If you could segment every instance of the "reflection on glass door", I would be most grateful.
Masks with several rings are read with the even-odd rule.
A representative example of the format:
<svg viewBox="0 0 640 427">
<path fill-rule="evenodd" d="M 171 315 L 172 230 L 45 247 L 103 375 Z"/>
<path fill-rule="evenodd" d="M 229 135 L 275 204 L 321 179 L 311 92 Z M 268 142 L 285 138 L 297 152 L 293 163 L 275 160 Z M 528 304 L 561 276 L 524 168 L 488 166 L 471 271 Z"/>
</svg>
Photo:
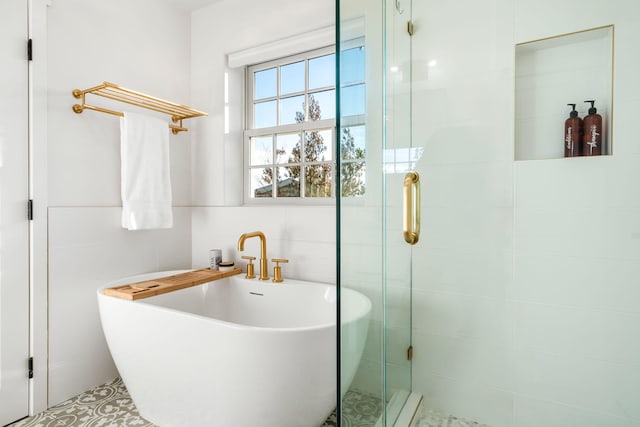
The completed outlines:
<svg viewBox="0 0 640 427">
<path fill-rule="evenodd" d="M 412 146 L 411 127 L 411 37 L 409 33 L 411 18 L 411 1 L 392 0 L 387 2 L 385 17 L 386 22 L 384 59 L 385 81 L 385 126 L 382 158 L 383 178 L 384 277 L 384 319 L 385 379 L 386 425 L 393 425 L 411 391 L 411 265 L 412 245 L 405 240 L 404 229 L 405 211 L 405 177 L 414 167 L 419 151 Z M 407 187 L 408 191 L 416 190 L 412 183 Z"/>
<path fill-rule="evenodd" d="M 403 240 L 403 179 L 421 152 L 411 145 L 411 42 L 408 27 L 411 17 L 411 1 L 385 0 L 379 3 L 341 1 L 339 5 L 339 86 L 340 195 L 338 203 L 340 229 L 339 248 L 341 303 L 341 413 L 343 425 L 372 426 L 392 426 L 411 391 L 411 247 Z M 364 295 L 370 308 L 366 317 L 354 321 L 349 312 L 361 301 L 356 298 L 358 294 Z"/>
</svg>

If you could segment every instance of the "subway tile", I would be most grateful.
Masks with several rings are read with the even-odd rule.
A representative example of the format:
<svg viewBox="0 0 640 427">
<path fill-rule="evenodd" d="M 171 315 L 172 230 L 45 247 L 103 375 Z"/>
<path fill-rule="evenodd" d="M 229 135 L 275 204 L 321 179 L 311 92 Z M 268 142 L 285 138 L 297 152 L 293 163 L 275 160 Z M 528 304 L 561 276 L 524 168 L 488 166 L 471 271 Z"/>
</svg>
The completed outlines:
<svg viewBox="0 0 640 427">
<path fill-rule="evenodd" d="M 509 336 L 513 308 L 506 300 L 443 292 L 429 292 L 414 290 L 412 297 L 413 303 L 412 307 L 413 327 L 421 333 L 453 337 L 488 338 L 497 336 L 504 337 Z"/>
<path fill-rule="evenodd" d="M 556 223 L 563 225 L 567 224 L 571 221 L 578 221 L 582 218 L 574 218 L 578 210 L 598 208 L 606 201 L 607 189 L 605 185 L 608 168 L 618 163 L 614 158 L 601 156 L 597 158 L 583 157 L 540 161 L 516 162 L 514 172 L 515 199 L 516 215 L 527 210 L 555 208 L 565 210 L 565 214 L 556 219 Z"/>
<path fill-rule="evenodd" d="M 372 360 L 362 359 L 352 383 L 350 389 L 354 389 L 368 394 L 382 396 L 383 372 L 382 365 L 380 360 Z"/>
<path fill-rule="evenodd" d="M 516 394 L 514 400 L 514 418 L 515 424 L 519 427 L 538 427 L 542 426 L 549 427 L 604 427 L 636 427 L 640 426 L 640 421 L 615 414 L 604 413 L 596 411 L 589 407 L 578 407 L 544 399 L 538 399 Z"/>
<path fill-rule="evenodd" d="M 335 245 L 331 243 L 292 241 L 283 241 L 279 257 L 288 258 L 290 263 L 282 265 L 283 273 L 283 277 L 290 277 L 305 280 L 336 284 L 336 260 Z M 276 253 L 272 252 L 274 258 Z"/>
<path fill-rule="evenodd" d="M 386 364 L 385 368 L 386 376 L 385 382 L 386 388 L 386 401 L 389 402 L 397 392 L 403 394 L 411 391 L 411 372 L 410 365 L 407 363 L 398 364 L 391 362 Z"/>
<path fill-rule="evenodd" d="M 404 369 L 408 369 L 411 365 L 407 358 L 407 353 L 408 349 L 411 344 L 411 327 L 407 322 L 406 324 L 394 327 L 387 324 L 385 328 L 386 340 L 385 359 L 387 363 L 396 365 Z"/>
<path fill-rule="evenodd" d="M 524 302 L 542 304 L 571 306 L 577 308 L 621 311 L 633 314 L 640 314 L 640 291 L 636 278 L 640 276 L 640 265 L 637 261 L 609 258 L 589 258 L 572 256 L 544 255 L 516 256 L 514 261 L 516 274 L 511 294 L 512 298 Z"/>
<path fill-rule="evenodd" d="M 429 408 L 475 421 L 495 427 L 514 427 L 513 412 L 513 396 L 510 391 L 492 387 L 478 382 L 453 379 L 430 373 L 423 370 L 419 365 L 415 365 L 413 371 L 413 391 L 423 395 L 425 406 Z"/>
<path fill-rule="evenodd" d="M 561 355 L 578 360 L 586 358 L 614 363 L 631 365 L 640 360 L 640 342 L 635 339 L 640 321 L 640 315 L 614 311 L 577 308 L 577 307 L 542 304 L 516 303 L 516 309 L 516 343 L 545 352 Z"/>
<path fill-rule="evenodd" d="M 421 172 L 422 194 L 422 199 L 424 207 L 440 207 L 459 208 L 465 210 L 472 206 L 491 207 L 511 207 L 513 203 L 513 192 L 512 188 L 513 174 L 513 167 L 512 162 L 468 162 L 452 164 L 443 164 L 426 165 Z M 447 185 L 438 185 L 445 182 Z"/>
<path fill-rule="evenodd" d="M 513 390 L 513 350 L 511 337 L 503 334 L 480 338 L 454 337 L 424 333 L 417 329 L 413 329 L 414 367 L 422 372 L 454 379 L 461 382 L 485 385 L 506 390 Z"/>
<path fill-rule="evenodd" d="M 50 364 L 49 403 L 54 404 L 107 380 L 116 374 L 102 332 L 97 307 L 96 291 L 114 280 L 136 274 L 157 271 L 161 268 L 187 268 L 191 263 L 189 239 L 190 213 L 188 208 L 175 208 L 174 229 L 162 230 L 128 231 L 121 228 L 120 221 L 121 209 L 116 207 L 110 208 L 49 208 L 49 358 Z"/>
<path fill-rule="evenodd" d="M 523 345 L 517 347 L 514 367 L 515 393 L 531 399 L 542 400 L 575 408 L 577 414 L 571 414 L 582 419 L 580 412 L 591 412 L 611 415 L 611 418 L 623 418 L 633 420 L 640 420 L 640 407 L 636 404 L 640 398 L 640 373 L 636 359 L 627 364 L 605 362 L 594 359 L 587 354 L 582 355 L 572 354 L 556 354 L 552 346 L 537 348 Z M 571 425 L 580 425 L 575 418 Z"/>
<path fill-rule="evenodd" d="M 495 251 L 504 252 L 512 249 L 513 231 L 512 227 L 513 219 L 513 213 L 511 208 L 476 208 L 472 216 L 467 210 L 463 209 L 453 211 L 448 208 L 425 208 L 422 212 L 423 218 L 429 218 L 429 221 L 423 221 L 421 232 L 422 236 L 422 244 L 429 249 L 445 249 L 464 248 L 468 250 L 473 250 L 490 252 Z"/>
<path fill-rule="evenodd" d="M 606 222 L 608 214 L 601 209 L 591 209 L 587 216 L 582 208 L 565 209 L 561 208 L 545 208 L 543 209 L 518 209 L 516 213 L 514 233 L 517 238 L 514 246 L 516 255 L 554 254 L 587 257 L 596 257 L 604 253 L 608 245 L 610 231 L 600 225 Z"/>
<path fill-rule="evenodd" d="M 452 292 L 480 296 L 498 298 L 504 297 L 513 277 L 513 255 L 511 251 L 493 251 L 471 250 L 464 248 L 428 248 L 424 246 L 418 245 L 413 249 L 412 276 L 413 289 L 429 291 Z"/>
<path fill-rule="evenodd" d="M 400 287 L 387 285 L 386 290 L 385 304 L 386 306 L 386 324 L 388 328 L 409 330 L 411 327 L 411 312 L 409 309 L 411 306 L 411 289 L 408 287 Z"/>
<path fill-rule="evenodd" d="M 283 266 L 283 274 L 289 277 L 307 280 L 335 283 L 335 224 L 326 216 L 334 214 L 332 208 L 288 207 L 279 206 L 263 208 L 252 207 L 200 208 L 194 209 L 193 224 L 194 230 L 200 230 L 193 235 L 193 262 L 202 265 L 208 265 L 208 251 L 214 246 L 223 250 L 223 256 L 240 262 L 240 255 L 236 248 L 238 239 L 241 234 L 249 231 L 262 230 L 267 238 L 267 254 L 270 259 L 276 257 L 289 259 L 290 263 Z M 245 253 L 258 257 L 261 250 L 258 239 L 248 239 L 245 244 Z M 301 231 L 314 229 L 305 235 Z M 313 226 L 309 224 L 319 224 L 322 226 Z"/>
</svg>

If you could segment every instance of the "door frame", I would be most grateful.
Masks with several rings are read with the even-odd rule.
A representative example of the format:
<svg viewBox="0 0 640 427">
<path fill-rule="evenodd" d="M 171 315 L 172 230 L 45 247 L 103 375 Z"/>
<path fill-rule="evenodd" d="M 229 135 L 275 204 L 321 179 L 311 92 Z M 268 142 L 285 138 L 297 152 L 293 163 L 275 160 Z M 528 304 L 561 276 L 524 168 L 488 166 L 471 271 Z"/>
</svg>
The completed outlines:
<svg viewBox="0 0 640 427">
<path fill-rule="evenodd" d="M 48 161 L 47 138 L 47 7 L 52 5 L 52 0 L 26 0 L 28 4 L 28 35 L 33 41 L 33 59 L 29 62 L 29 197 L 33 202 L 33 219 L 30 223 L 29 237 L 30 245 L 30 355 L 33 359 L 33 377 L 30 381 L 29 390 L 29 416 L 44 411 L 48 406 L 48 246 Z"/>
</svg>

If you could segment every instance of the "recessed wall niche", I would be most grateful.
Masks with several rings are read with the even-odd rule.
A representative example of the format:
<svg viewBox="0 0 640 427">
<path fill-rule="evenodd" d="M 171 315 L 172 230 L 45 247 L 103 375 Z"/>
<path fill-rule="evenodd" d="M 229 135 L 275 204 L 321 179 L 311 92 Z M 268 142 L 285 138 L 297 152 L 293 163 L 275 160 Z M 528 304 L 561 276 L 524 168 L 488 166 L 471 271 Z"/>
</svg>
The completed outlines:
<svg viewBox="0 0 640 427">
<path fill-rule="evenodd" d="M 551 159 L 564 157 L 564 122 L 568 117 L 572 108 L 566 104 L 575 104 L 580 118 L 585 118 L 591 105 L 584 100 L 595 100 L 596 112 L 602 116 L 602 155 L 611 155 L 613 151 L 611 133 L 612 121 L 613 54 L 614 26 L 613 25 L 517 44 L 515 55 L 515 160 Z"/>
</svg>

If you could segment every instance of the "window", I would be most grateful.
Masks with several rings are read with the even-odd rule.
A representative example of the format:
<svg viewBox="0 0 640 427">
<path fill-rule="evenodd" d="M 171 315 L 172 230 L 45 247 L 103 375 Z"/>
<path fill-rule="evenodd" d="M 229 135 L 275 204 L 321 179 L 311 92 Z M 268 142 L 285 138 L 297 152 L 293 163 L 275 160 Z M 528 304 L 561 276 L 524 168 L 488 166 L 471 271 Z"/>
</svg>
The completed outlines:
<svg viewBox="0 0 640 427">
<path fill-rule="evenodd" d="M 247 68 L 247 129 L 245 133 L 245 153 L 247 173 L 246 191 L 250 200 L 293 198 L 330 200 L 335 197 L 336 108 L 335 53 L 333 48 L 324 48 Z M 340 132 L 340 142 L 342 146 L 342 173 L 349 176 L 347 187 L 348 195 L 364 195 L 364 167 L 365 157 L 364 134 L 364 48 L 358 46 L 361 56 L 351 54 L 353 66 L 362 68 L 361 74 L 356 71 L 348 73 L 350 82 L 343 90 L 351 92 L 352 102 L 342 104 L 354 116 Z"/>
</svg>

